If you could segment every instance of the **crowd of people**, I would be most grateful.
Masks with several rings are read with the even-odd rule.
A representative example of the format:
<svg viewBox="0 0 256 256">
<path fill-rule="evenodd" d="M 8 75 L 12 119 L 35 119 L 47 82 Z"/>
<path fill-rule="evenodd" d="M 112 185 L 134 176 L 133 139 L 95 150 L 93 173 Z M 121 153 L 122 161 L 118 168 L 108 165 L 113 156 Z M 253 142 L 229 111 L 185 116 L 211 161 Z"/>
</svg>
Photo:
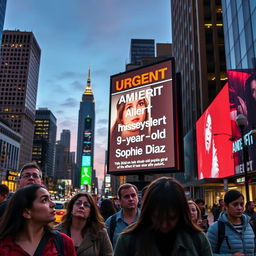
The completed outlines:
<svg viewBox="0 0 256 256">
<path fill-rule="evenodd" d="M 0 188 L 0 255 L 7 256 L 27 256 L 31 255 L 38 256 L 70 256 L 74 255 L 83 256 L 144 256 L 165 256 L 169 255 L 196 256 L 220 255 L 241 256 L 249 256 L 256 255 L 255 237 L 256 227 L 256 215 L 254 211 L 255 205 L 253 201 L 245 202 L 243 194 L 237 190 L 231 190 L 225 193 L 224 198 L 219 200 L 219 205 L 214 205 L 212 211 L 214 218 L 214 223 L 210 224 L 205 209 L 205 203 L 203 199 L 187 200 L 183 186 L 176 179 L 169 177 L 162 177 L 155 180 L 143 189 L 141 203 L 139 205 L 138 190 L 135 185 L 127 183 L 121 185 L 118 190 L 118 207 L 111 199 L 103 199 L 99 207 L 90 193 L 86 192 L 79 193 L 72 197 L 68 204 L 66 213 L 63 217 L 60 224 L 53 226 L 55 219 L 55 205 L 42 181 L 42 172 L 36 163 L 28 163 L 21 169 L 18 184 L 18 190 L 9 198 L 9 188 L 1 183 Z"/>
</svg>

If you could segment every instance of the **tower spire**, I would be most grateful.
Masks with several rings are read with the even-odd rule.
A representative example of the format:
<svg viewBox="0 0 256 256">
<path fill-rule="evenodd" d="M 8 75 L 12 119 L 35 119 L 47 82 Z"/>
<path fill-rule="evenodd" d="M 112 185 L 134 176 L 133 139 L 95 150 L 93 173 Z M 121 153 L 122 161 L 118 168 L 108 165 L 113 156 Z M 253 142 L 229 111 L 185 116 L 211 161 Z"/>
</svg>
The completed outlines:
<svg viewBox="0 0 256 256">
<path fill-rule="evenodd" d="M 88 74 L 87 85 L 83 94 L 86 95 L 93 95 L 93 93 L 91 87 L 91 83 L 90 72 L 90 68 L 89 66 Z"/>
</svg>

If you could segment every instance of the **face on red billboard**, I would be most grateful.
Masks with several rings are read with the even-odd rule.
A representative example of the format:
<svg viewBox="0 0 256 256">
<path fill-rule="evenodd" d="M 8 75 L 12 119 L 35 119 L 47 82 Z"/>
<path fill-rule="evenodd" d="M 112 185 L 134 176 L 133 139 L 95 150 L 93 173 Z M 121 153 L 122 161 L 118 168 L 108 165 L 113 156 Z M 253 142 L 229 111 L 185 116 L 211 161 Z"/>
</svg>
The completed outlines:
<svg viewBox="0 0 256 256">
<path fill-rule="evenodd" d="M 208 178 L 220 178 L 230 176 L 234 174 L 234 163 L 232 149 L 232 142 L 229 140 L 232 136 L 230 116 L 230 108 L 229 101 L 228 86 L 226 85 L 215 99 L 196 123 L 197 148 L 198 170 L 198 175 L 199 179 Z"/>
<path fill-rule="evenodd" d="M 109 134 L 108 163 L 108 172 L 112 174 L 117 173 L 154 172 L 154 170 L 168 170 L 176 168 L 177 150 L 175 146 L 176 138 L 174 123 L 175 116 L 173 94 L 174 96 L 173 65 L 173 60 L 169 60 L 145 67 L 130 71 L 125 72 L 111 77 L 110 103 Z"/>
</svg>

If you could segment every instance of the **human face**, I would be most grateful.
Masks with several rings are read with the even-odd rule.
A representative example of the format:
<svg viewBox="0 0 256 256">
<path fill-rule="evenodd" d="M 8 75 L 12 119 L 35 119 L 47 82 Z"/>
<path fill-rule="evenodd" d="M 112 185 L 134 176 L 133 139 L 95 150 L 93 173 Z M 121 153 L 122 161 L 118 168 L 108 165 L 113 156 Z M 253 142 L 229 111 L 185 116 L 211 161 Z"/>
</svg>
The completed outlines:
<svg viewBox="0 0 256 256">
<path fill-rule="evenodd" d="M 212 134 L 212 125 L 211 116 L 208 114 L 205 127 L 205 149 L 209 152 L 211 146 Z"/>
<path fill-rule="evenodd" d="M 156 212 L 157 213 L 152 214 L 152 221 L 153 227 L 154 229 L 163 233 L 167 233 L 174 229 L 177 225 L 179 219 L 177 215 L 178 214 L 172 213 L 173 212 L 167 214 L 163 219 L 162 214 L 161 212 L 161 214 Z"/>
<path fill-rule="evenodd" d="M 252 96 L 256 102 L 256 80 L 252 80 L 251 83 L 250 87 L 251 85 L 251 92 Z"/>
<path fill-rule="evenodd" d="M 194 222 L 196 222 L 198 218 L 198 214 L 196 206 L 194 204 L 190 203 L 189 206 L 190 213 L 191 217 L 191 220 Z"/>
<path fill-rule="evenodd" d="M 48 191 L 43 188 L 41 188 L 37 190 L 36 194 L 36 198 L 31 209 L 26 209 L 24 212 L 23 216 L 27 219 L 34 220 L 32 221 L 42 223 L 45 225 L 51 222 L 55 221 L 55 211 L 54 206 L 55 208 L 55 203 L 50 199 L 50 195 Z"/>
<path fill-rule="evenodd" d="M 27 168 L 29 169 L 25 169 L 22 173 L 19 180 L 18 181 L 18 187 L 20 188 L 24 187 L 28 185 L 34 184 L 38 184 L 40 185 L 42 184 L 42 180 L 41 173 L 37 168 Z"/>
<path fill-rule="evenodd" d="M 230 220 L 239 218 L 241 217 L 243 212 L 244 212 L 244 200 L 242 196 L 238 198 L 238 199 L 233 201 L 228 204 L 225 204 L 226 209 L 228 216 Z"/>
<path fill-rule="evenodd" d="M 124 110 L 122 116 L 122 122 L 124 125 L 129 124 L 131 124 L 139 122 L 143 122 L 145 119 L 146 118 L 145 101 L 144 99 L 139 99 L 141 100 L 136 100 L 131 102 L 127 102 L 125 105 Z M 134 131 L 138 129 L 134 129 L 130 131 Z"/>
<path fill-rule="evenodd" d="M 74 203 L 72 212 L 72 216 L 76 218 L 81 218 L 86 220 L 90 215 L 91 207 L 90 202 L 89 204 L 88 200 L 86 196 L 82 196 L 78 198 Z"/>
<path fill-rule="evenodd" d="M 138 196 L 136 190 L 132 187 L 131 187 L 127 189 L 122 189 L 120 195 L 121 196 L 119 200 L 121 208 L 126 210 L 135 209 L 137 208 L 138 202 Z"/>
</svg>

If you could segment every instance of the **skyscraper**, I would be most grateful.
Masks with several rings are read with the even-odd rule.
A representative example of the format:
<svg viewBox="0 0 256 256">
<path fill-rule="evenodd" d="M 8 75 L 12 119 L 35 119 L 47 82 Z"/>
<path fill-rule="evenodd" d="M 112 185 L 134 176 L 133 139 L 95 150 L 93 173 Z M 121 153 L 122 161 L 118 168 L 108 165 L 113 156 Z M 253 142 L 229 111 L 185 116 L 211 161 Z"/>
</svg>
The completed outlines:
<svg viewBox="0 0 256 256">
<path fill-rule="evenodd" d="M 155 57 L 155 43 L 153 39 L 131 39 L 130 52 L 130 63 L 133 64 L 141 64 L 141 58 L 144 57 Z"/>
<path fill-rule="evenodd" d="M 90 71 L 89 69 L 87 84 L 86 88 L 82 96 L 82 99 L 80 103 L 79 115 L 78 124 L 77 147 L 77 169 L 75 173 L 75 187 L 85 186 L 85 190 L 91 185 L 93 165 L 94 161 L 94 143 L 95 121 L 95 109 L 94 98 L 93 93 L 91 88 Z"/>
<path fill-rule="evenodd" d="M 173 55 L 176 61 L 176 72 L 180 72 L 181 76 L 183 125 L 184 136 L 194 127 L 195 123 L 209 104 L 215 97 L 221 89 L 227 80 L 225 58 L 225 53 L 223 27 L 222 15 L 221 0 L 207 1 L 189 1 L 171 0 L 172 22 Z"/>
<path fill-rule="evenodd" d="M 7 0 L 1 0 L 0 3 L 0 43 L 2 40 L 2 32 L 4 24 L 5 15 L 6 9 L 6 4 Z"/>
<path fill-rule="evenodd" d="M 3 32 L 1 57 L 0 60 L 0 116 L 9 122 L 11 128 L 22 135 L 20 154 L 20 161 L 19 165 L 22 165 L 27 162 L 31 161 L 32 155 L 33 138 L 36 102 L 38 82 L 40 59 L 41 50 L 32 32 L 10 31 L 7 30 Z"/>
<path fill-rule="evenodd" d="M 44 175 L 52 177 L 54 176 L 55 147 L 57 126 L 56 125 L 56 118 L 51 111 L 46 108 L 40 108 L 36 111 L 35 124 L 34 137 L 33 144 L 32 159 L 38 163 L 41 168 Z"/>
<path fill-rule="evenodd" d="M 239 69 L 256 68 L 256 1 L 251 1 L 245 0 L 243 1 L 233 0 L 231 1 L 222 1 L 225 42 L 226 55 L 227 69 Z"/>
<path fill-rule="evenodd" d="M 63 129 L 61 133 L 60 138 L 61 144 L 63 144 L 65 148 L 67 148 L 68 151 L 70 151 L 70 139 L 71 133 L 70 135 L 70 130 Z"/>
</svg>

